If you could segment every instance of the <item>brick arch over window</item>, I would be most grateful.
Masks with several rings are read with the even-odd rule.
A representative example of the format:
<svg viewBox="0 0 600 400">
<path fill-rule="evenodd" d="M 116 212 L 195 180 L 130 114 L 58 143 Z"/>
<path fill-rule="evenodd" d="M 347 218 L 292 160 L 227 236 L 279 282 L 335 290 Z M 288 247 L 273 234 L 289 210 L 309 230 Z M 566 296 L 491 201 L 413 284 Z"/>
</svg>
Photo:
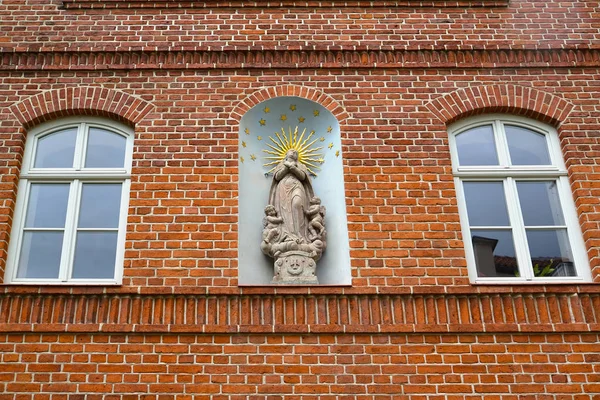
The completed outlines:
<svg viewBox="0 0 600 400">
<path fill-rule="evenodd" d="M 28 128 L 43 122 L 65 116 L 102 116 L 117 120 L 132 125 L 138 123 L 153 109 L 153 105 L 143 100 L 126 93 L 119 91 L 96 87 L 76 87 L 48 91 L 30 97 L 10 107 L 11 111 L 24 127 Z"/>
<path fill-rule="evenodd" d="M 345 124 L 349 116 L 340 104 L 334 99 L 318 90 L 311 88 L 293 85 L 279 86 L 262 89 L 249 95 L 239 104 L 234 108 L 230 117 L 239 122 L 246 112 L 258 104 L 266 100 L 277 97 L 293 96 L 307 99 L 315 102 L 323 106 L 335 116 L 341 126 Z"/>
<path fill-rule="evenodd" d="M 564 121 L 573 108 L 573 104 L 555 95 L 528 87 L 505 84 L 503 85 L 491 85 L 471 87 L 458 90 L 435 99 L 426 105 L 428 109 L 446 124 L 453 122 L 458 119 L 468 116 L 486 113 L 505 113 L 530 117 L 553 125 L 557 125 Z"/>
</svg>

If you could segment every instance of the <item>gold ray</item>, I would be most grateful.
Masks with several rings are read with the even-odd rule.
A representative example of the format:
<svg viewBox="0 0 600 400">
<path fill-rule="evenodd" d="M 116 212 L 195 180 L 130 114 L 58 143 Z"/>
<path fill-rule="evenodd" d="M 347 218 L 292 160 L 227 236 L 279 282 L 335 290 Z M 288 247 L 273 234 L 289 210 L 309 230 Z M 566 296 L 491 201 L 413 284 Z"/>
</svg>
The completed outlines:
<svg viewBox="0 0 600 400">
<path fill-rule="evenodd" d="M 268 143 L 265 144 L 274 151 L 278 152 L 279 153 L 283 152 L 284 150 L 284 149 L 276 147 Z"/>
<path fill-rule="evenodd" d="M 307 136 L 307 128 L 303 128 L 301 132 L 298 126 L 288 126 L 287 130 L 283 127 L 270 136 L 263 151 L 266 155 L 262 157 L 267 162 L 262 165 L 268 167 L 273 167 L 267 173 L 271 173 L 283 159 L 289 150 L 294 149 L 298 152 L 298 161 L 303 164 L 311 175 L 316 176 L 316 172 L 324 162 L 323 154 L 321 152 L 324 146 L 314 146 L 320 139 L 314 135 L 317 133 L 312 129 Z"/>
</svg>

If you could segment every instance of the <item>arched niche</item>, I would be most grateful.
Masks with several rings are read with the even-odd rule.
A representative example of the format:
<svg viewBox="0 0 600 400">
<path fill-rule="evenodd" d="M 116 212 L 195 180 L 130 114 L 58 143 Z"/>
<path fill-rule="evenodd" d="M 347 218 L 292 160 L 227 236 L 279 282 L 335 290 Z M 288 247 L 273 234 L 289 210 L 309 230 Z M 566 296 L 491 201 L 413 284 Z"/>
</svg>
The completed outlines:
<svg viewBox="0 0 600 400">
<path fill-rule="evenodd" d="M 260 248 L 263 227 L 264 209 L 267 204 L 273 177 L 271 170 L 274 166 L 271 152 L 285 146 L 285 141 L 296 140 L 314 152 L 305 154 L 313 160 L 309 168 L 316 175 L 310 177 L 315 194 L 320 197 L 327 210 L 325 220 L 327 232 L 327 247 L 317 265 L 317 275 L 320 285 L 350 285 L 351 279 L 348 236 L 339 123 L 332 113 L 319 104 L 301 97 L 275 97 L 256 105 L 243 116 L 240 123 L 239 146 L 239 285 L 269 285 L 273 277 L 273 259 L 263 254 Z"/>
</svg>

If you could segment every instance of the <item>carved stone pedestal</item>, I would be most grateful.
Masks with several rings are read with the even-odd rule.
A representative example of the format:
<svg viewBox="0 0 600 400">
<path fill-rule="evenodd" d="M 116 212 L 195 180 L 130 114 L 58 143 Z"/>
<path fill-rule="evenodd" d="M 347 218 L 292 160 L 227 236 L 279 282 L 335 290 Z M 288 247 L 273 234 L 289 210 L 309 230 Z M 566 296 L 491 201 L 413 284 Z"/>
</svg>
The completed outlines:
<svg viewBox="0 0 600 400">
<path fill-rule="evenodd" d="M 289 251 L 278 256 L 274 264 L 274 276 L 271 283 L 274 284 L 318 284 L 318 280 L 316 276 L 316 263 L 309 253 L 301 251 Z"/>
</svg>

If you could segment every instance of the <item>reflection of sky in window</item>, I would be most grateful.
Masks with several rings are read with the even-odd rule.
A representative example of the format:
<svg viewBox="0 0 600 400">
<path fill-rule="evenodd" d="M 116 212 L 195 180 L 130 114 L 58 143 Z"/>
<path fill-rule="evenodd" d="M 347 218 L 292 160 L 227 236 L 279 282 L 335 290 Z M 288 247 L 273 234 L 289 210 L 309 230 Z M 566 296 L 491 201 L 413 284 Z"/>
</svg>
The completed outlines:
<svg viewBox="0 0 600 400">
<path fill-rule="evenodd" d="M 555 181 L 545 181 L 543 182 L 518 182 L 517 187 L 523 218 L 526 226 L 547 226 L 564 225 L 564 220 L 558 196 L 558 193 Z"/>
<path fill-rule="evenodd" d="M 469 223 L 472 226 L 509 226 L 509 222 L 503 186 L 503 182 L 499 181 L 495 182 L 464 182 L 463 184 L 468 213 Z"/>
<path fill-rule="evenodd" d="M 34 166 L 36 168 L 69 168 L 73 166 L 73 161 L 77 132 L 77 128 L 69 128 L 42 137 L 38 140 Z"/>
<path fill-rule="evenodd" d="M 456 136 L 456 142 L 459 159 L 459 164 L 463 166 L 476 165 L 498 165 L 498 161 L 492 126 L 493 125 L 483 125 L 463 132 Z"/>
<path fill-rule="evenodd" d="M 539 133 L 520 127 L 509 125 L 505 125 L 505 129 L 509 150 L 512 165 L 549 165 L 551 164 L 547 146 L 546 137 Z"/>
<path fill-rule="evenodd" d="M 569 245 L 566 230 L 561 229 L 559 230 L 527 230 L 527 236 L 529 247 L 531 258 L 551 258 L 572 260 L 571 250 Z"/>
</svg>

